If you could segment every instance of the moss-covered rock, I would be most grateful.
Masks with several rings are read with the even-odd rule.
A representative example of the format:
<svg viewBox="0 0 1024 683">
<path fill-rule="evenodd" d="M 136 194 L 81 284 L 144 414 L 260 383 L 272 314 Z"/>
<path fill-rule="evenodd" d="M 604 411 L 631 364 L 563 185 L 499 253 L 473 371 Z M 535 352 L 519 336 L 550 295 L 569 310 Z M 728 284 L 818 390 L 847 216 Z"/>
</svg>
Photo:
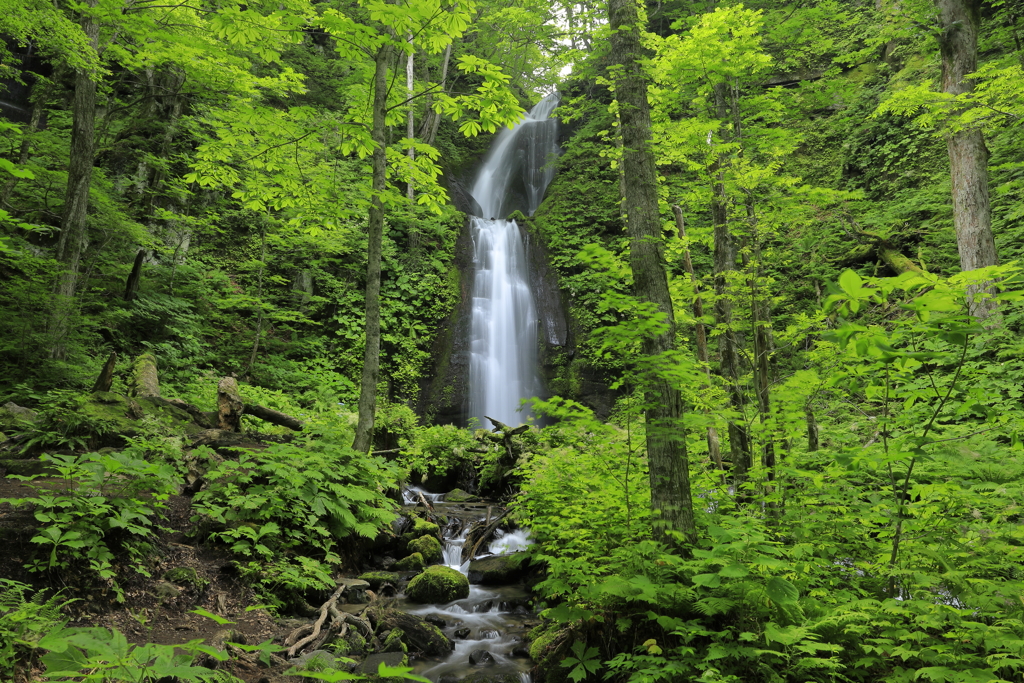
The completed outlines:
<svg viewBox="0 0 1024 683">
<path fill-rule="evenodd" d="M 425 535 L 408 543 L 408 550 L 413 553 L 420 553 L 426 563 L 438 562 L 442 556 L 442 546 L 435 536 Z"/>
<path fill-rule="evenodd" d="M 375 610 L 370 620 L 376 621 L 378 630 L 391 630 L 400 632 L 402 641 L 407 647 L 407 651 L 434 657 L 440 657 L 449 654 L 454 648 L 454 643 L 435 625 L 418 616 L 410 614 L 386 606 Z"/>
<path fill-rule="evenodd" d="M 439 536 L 440 529 L 438 525 L 416 516 L 413 520 L 413 526 L 412 531 L 417 536 L 428 535 Z"/>
<path fill-rule="evenodd" d="M 199 576 L 194 568 L 188 567 L 179 567 L 166 571 L 163 577 L 165 580 L 180 586 L 190 586 L 199 591 L 203 590 L 209 585 L 209 581 Z"/>
<path fill-rule="evenodd" d="M 381 647 L 381 652 L 408 652 L 408 647 L 403 641 L 404 631 L 399 628 L 392 628 L 384 638 Z"/>
<path fill-rule="evenodd" d="M 375 591 L 379 590 L 380 586 L 385 583 L 390 583 L 396 586 L 401 579 L 400 575 L 392 572 L 378 571 L 372 571 L 361 574 L 358 578 L 369 583 L 371 589 Z"/>
<path fill-rule="evenodd" d="M 436 565 L 426 568 L 422 573 L 411 580 L 406 590 L 406 595 L 413 601 L 423 603 L 445 603 L 468 597 L 469 593 L 469 581 L 465 576 L 456 570 L 442 565 Z"/>
<path fill-rule="evenodd" d="M 517 554 L 494 556 L 472 561 L 469 566 L 469 579 L 471 583 L 487 585 L 502 585 L 519 582 L 523 578 L 529 566 L 524 556 Z"/>
<path fill-rule="evenodd" d="M 367 654 L 367 639 L 355 628 L 350 628 L 344 638 L 338 638 L 331 644 L 331 651 L 340 656 L 351 656 L 358 657 Z"/>
<path fill-rule="evenodd" d="M 410 555 L 397 562 L 394 566 L 394 568 L 400 571 L 418 571 L 423 569 L 425 565 L 425 562 L 422 554 L 417 552 Z"/>
<path fill-rule="evenodd" d="M 481 499 L 461 489 L 457 488 L 444 495 L 444 501 L 448 503 L 460 503 L 477 502 Z"/>
</svg>

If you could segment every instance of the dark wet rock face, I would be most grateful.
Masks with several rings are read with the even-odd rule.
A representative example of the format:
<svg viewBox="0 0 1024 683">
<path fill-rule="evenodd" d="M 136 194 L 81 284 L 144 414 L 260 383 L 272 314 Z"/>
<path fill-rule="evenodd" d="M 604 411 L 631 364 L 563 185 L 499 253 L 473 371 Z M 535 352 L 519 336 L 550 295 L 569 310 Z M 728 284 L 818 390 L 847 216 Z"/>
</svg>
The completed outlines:
<svg viewBox="0 0 1024 683">
<path fill-rule="evenodd" d="M 472 666 L 488 666 L 494 664 L 494 657 L 488 650 L 478 650 L 473 652 L 469 656 L 469 661 Z"/>
<path fill-rule="evenodd" d="M 529 566 L 515 555 L 506 555 L 504 556 L 494 556 L 472 561 L 469 566 L 469 581 L 474 584 L 493 585 L 504 585 L 521 581 Z"/>
</svg>

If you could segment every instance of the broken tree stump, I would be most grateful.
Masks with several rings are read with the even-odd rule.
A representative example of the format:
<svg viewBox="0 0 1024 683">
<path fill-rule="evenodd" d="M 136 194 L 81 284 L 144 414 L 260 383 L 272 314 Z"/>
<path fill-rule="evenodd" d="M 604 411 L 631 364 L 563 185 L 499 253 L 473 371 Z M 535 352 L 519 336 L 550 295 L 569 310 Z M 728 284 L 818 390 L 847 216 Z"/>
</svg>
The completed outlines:
<svg viewBox="0 0 1024 683">
<path fill-rule="evenodd" d="M 105 392 L 110 391 L 112 385 L 115 367 L 117 360 L 117 356 L 116 352 L 111 352 L 98 377 L 92 389 L 93 393 L 100 391 Z"/>
<path fill-rule="evenodd" d="M 137 358 L 132 368 L 130 382 L 130 395 L 138 397 L 160 397 L 160 391 L 158 378 L 157 359 L 152 353 L 144 353 Z"/>
<path fill-rule="evenodd" d="M 219 381 L 217 398 L 218 410 L 218 425 L 220 429 L 230 431 L 237 432 L 241 430 L 241 418 L 244 412 L 244 405 L 241 398 L 236 380 L 231 377 L 224 377 Z"/>
</svg>

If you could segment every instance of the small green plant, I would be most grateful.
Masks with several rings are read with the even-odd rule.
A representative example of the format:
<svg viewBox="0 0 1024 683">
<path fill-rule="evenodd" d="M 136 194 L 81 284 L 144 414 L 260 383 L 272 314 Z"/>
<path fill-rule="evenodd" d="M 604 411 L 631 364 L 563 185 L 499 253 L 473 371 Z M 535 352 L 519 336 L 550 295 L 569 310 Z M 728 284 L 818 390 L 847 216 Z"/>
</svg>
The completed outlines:
<svg viewBox="0 0 1024 683">
<path fill-rule="evenodd" d="M 43 551 L 25 565 L 32 572 L 60 571 L 68 574 L 84 566 L 110 586 L 120 602 L 124 595 L 116 582 L 113 562 L 116 550 L 125 552 L 138 572 L 147 575 L 144 558 L 157 529 L 153 519 L 165 506 L 165 502 L 174 489 L 173 470 L 169 465 L 149 463 L 127 451 L 106 454 L 90 453 L 79 455 L 43 455 L 42 459 L 65 480 L 63 487 L 57 490 L 35 485 L 37 497 L 0 500 L 16 507 L 30 507 L 40 526 L 31 541 Z M 39 479 L 41 475 L 19 478 L 29 481 Z"/>
<path fill-rule="evenodd" d="M 38 411 L 38 417 L 36 421 L 16 436 L 23 438 L 22 453 L 39 451 L 45 449 L 76 450 L 98 447 L 101 438 L 113 432 L 115 426 L 108 421 L 89 415 L 83 408 L 88 399 L 87 395 L 76 392 L 63 390 L 54 390 L 47 393 Z"/>
<path fill-rule="evenodd" d="M 40 641 L 54 630 L 63 628 L 67 621 L 60 610 L 71 601 L 62 599 L 59 593 L 46 598 L 46 591 L 37 592 L 29 599 L 31 589 L 28 585 L 14 581 L 0 578 L 0 679 L 9 681 L 13 678 L 16 665 L 31 660 L 38 649 Z"/>
<path fill-rule="evenodd" d="M 565 658 L 561 663 L 561 667 L 572 668 L 568 675 L 570 679 L 577 683 L 587 678 L 588 674 L 596 674 L 601 668 L 600 650 L 595 647 L 587 647 L 584 642 L 576 641 L 571 647 L 574 656 Z"/>
</svg>

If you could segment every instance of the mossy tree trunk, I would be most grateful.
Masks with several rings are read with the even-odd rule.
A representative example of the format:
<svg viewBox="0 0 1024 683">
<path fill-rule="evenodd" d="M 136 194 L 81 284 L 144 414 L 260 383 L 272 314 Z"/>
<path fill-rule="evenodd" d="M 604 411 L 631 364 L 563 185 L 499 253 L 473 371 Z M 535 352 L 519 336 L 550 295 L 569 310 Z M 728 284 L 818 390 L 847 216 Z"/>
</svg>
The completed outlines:
<svg viewBox="0 0 1024 683">
<path fill-rule="evenodd" d="M 668 544 L 676 544 L 675 534 L 680 534 L 690 542 L 697 540 L 693 515 L 685 437 L 680 421 L 681 399 L 679 389 L 655 366 L 668 361 L 675 348 L 675 327 L 672 304 L 664 262 L 662 228 L 659 214 L 654 152 L 651 147 L 650 112 L 647 97 L 647 78 L 641 63 L 645 56 L 640 40 L 640 20 L 636 0 L 609 0 L 608 14 L 612 35 L 612 60 L 618 66 L 615 89 L 620 114 L 623 148 L 622 163 L 624 171 L 623 204 L 630 241 L 630 263 L 634 280 L 634 292 L 641 301 L 653 303 L 666 319 L 661 334 L 650 334 L 642 341 L 642 353 L 648 364 L 645 391 L 646 436 L 651 490 L 651 506 L 656 518 L 656 536 Z"/>
</svg>

